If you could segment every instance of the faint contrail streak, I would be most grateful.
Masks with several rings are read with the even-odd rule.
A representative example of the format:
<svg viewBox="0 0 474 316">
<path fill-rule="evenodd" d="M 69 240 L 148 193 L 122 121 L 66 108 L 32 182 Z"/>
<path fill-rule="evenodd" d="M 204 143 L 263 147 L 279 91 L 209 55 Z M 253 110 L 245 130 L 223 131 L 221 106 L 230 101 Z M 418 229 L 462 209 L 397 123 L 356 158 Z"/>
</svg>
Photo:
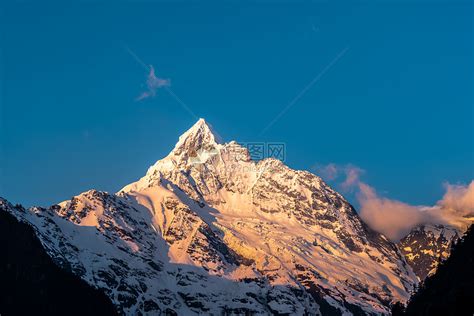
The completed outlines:
<svg viewBox="0 0 474 316">
<path fill-rule="evenodd" d="M 124 45 L 125 50 L 137 61 L 140 65 L 148 71 L 152 70 L 151 69 L 150 66 L 146 64 L 131 50 L 128 46 Z"/>
<path fill-rule="evenodd" d="M 317 76 L 312 79 L 311 82 L 306 85 L 297 95 L 279 114 L 260 132 L 259 136 L 263 135 L 266 131 L 272 127 L 294 104 L 296 104 L 299 99 L 316 83 L 320 80 L 327 71 L 346 53 L 349 47 L 345 47 L 341 52 L 339 52 L 336 56 L 330 63 L 325 66 L 321 72 L 319 72 Z"/>
<path fill-rule="evenodd" d="M 164 88 L 170 95 L 174 97 L 177 102 L 190 114 L 196 119 L 199 119 L 197 115 L 195 115 L 193 111 L 170 89 L 172 88 L 165 86 Z"/>
</svg>

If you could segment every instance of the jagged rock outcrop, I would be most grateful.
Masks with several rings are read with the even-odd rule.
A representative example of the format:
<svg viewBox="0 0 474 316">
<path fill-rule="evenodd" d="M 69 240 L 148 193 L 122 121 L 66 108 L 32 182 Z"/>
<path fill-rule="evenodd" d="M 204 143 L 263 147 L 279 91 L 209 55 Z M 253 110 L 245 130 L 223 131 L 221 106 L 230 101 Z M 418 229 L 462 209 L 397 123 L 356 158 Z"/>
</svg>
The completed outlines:
<svg viewBox="0 0 474 316">
<path fill-rule="evenodd" d="M 434 273 L 439 263 L 449 257 L 451 246 L 455 241 L 459 239 L 460 233 L 456 228 L 444 225 L 439 225 L 425 224 L 416 227 L 406 236 L 401 239 L 398 244 L 399 248 L 405 256 L 408 262 L 420 280 L 424 280 L 429 275 Z"/>
</svg>

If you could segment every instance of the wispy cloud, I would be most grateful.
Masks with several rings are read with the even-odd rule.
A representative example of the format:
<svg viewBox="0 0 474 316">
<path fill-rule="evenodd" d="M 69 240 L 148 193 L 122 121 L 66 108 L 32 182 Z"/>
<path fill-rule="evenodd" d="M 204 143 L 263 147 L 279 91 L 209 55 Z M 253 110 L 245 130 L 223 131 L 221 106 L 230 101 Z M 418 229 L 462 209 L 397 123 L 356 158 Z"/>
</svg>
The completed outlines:
<svg viewBox="0 0 474 316">
<path fill-rule="evenodd" d="M 324 179 L 328 181 L 330 181 L 334 180 L 338 177 L 340 169 L 335 163 L 329 163 L 331 164 L 323 165 L 317 165 L 312 169 L 315 169 L 320 176 Z"/>
<path fill-rule="evenodd" d="M 139 101 L 149 97 L 152 97 L 156 95 L 156 90 L 160 88 L 164 88 L 189 114 L 197 120 L 199 118 L 191 109 L 191 108 L 184 103 L 170 88 L 171 84 L 169 79 L 164 79 L 156 77 L 154 69 L 152 65 L 148 65 L 144 63 L 142 59 L 133 51 L 129 47 L 124 44 L 125 49 L 141 66 L 149 72 L 147 80 L 147 91 L 143 92 L 136 100 Z"/>
<path fill-rule="evenodd" d="M 339 179 L 344 178 L 340 183 L 341 189 L 345 191 L 353 190 L 355 186 L 360 180 L 361 175 L 365 173 L 363 169 L 351 164 L 339 165 L 334 163 L 330 163 L 326 165 L 316 164 L 313 168 L 324 180 L 329 181 L 333 181 Z"/>
<path fill-rule="evenodd" d="M 397 241 L 404 236 L 414 227 L 421 224 L 446 224 L 457 228 L 463 231 L 474 219 L 474 180 L 467 185 L 453 185 L 448 183 L 444 185 L 446 189 L 444 196 L 433 206 L 419 206 L 413 205 L 400 201 L 380 196 L 373 187 L 359 179 L 365 170 L 353 165 L 337 165 L 332 163 L 325 166 L 321 166 L 316 169 L 322 171 L 321 176 L 328 180 L 333 180 L 340 179 L 340 185 L 345 190 L 355 190 L 357 199 L 360 205 L 360 210 L 359 214 L 364 221 L 373 229 L 383 234 L 393 241 Z M 329 178 L 324 177 L 329 174 Z"/>
<path fill-rule="evenodd" d="M 397 241 L 404 236 L 409 233 L 412 228 L 420 224 L 429 223 L 441 223 L 432 212 L 424 211 L 424 207 L 415 206 L 399 201 L 382 197 L 378 195 L 374 188 L 360 181 L 357 185 L 359 190 L 357 197 L 360 204 L 360 216 L 371 228 L 383 234 L 393 241 Z"/>
<path fill-rule="evenodd" d="M 342 183 L 341 186 L 343 189 L 347 191 L 352 189 L 356 184 L 360 183 L 360 179 L 361 175 L 365 172 L 364 170 L 356 166 L 349 164 L 344 167 L 345 179 Z"/>
<path fill-rule="evenodd" d="M 474 221 L 474 180 L 468 185 L 454 185 L 447 183 L 445 183 L 446 192 L 441 200 L 437 204 L 435 208 L 440 208 L 445 211 L 442 214 L 443 220 L 450 223 L 454 226 L 459 227 L 465 226 L 466 222 Z"/>
<path fill-rule="evenodd" d="M 137 97 L 136 101 L 140 101 L 147 98 L 156 96 L 155 95 L 157 90 L 164 87 L 168 87 L 171 85 L 170 80 L 171 79 L 166 79 L 160 78 L 156 76 L 154 67 L 151 64 L 149 67 L 149 72 L 146 83 L 147 89 L 147 91 L 145 91 L 138 97 Z"/>
<path fill-rule="evenodd" d="M 442 199 L 437 202 L 435 206 L 413 206 L 399 201 L 378 196 L 373 188 L 362 182 L 358 184 L 359 190 L 358 199 L 361 206 L 360 215 L 363 220 L 375 230 L 384 234 L 389 238 L 395 241 L 403 237 L 415 226 L 421 224 L 446 224 L 457 228 L 463 230 L 472 222 L 474 215 L 474 180 L 468 185 L 457 185 L 445 184 L 447 190 Z"/>
</svg>

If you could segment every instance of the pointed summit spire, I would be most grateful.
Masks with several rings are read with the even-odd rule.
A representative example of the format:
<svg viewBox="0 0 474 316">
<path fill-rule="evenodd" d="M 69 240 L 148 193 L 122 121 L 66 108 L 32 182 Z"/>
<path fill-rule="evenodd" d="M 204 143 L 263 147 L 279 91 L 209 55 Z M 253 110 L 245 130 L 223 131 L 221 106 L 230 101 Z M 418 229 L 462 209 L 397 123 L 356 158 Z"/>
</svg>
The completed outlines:
<svg viewBox="0 0 474 316">
<path fill-rule="evenodd" d="M 181 151 L 182 147 L 189 148 L 197 148 L 204 145 L 213 145 L 222 144 L 223 142 L 220 136 L 213 130 L 212 126 L 208 123 L 201 117 L 192 127 L 179 137 L 179 140 L 174 149 L 173 152 Z"/>
<path fill-rule="evenodd" d="M 185 133 L 192 131 L 202 131 L 207 132 L 214 133 L 212 126 L 207 122 L 206 122 L 204 118 L 199 118 L 199 120 Z"/>
</svg>

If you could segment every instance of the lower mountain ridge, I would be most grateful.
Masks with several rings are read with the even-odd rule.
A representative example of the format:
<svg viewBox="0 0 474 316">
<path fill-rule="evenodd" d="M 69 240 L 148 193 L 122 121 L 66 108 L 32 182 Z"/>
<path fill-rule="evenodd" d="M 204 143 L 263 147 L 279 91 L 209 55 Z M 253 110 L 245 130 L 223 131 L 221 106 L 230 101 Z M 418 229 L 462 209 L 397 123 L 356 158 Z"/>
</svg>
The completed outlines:
<svg viewBox="0 0 474 316">
<path fill-rule="evenodd" d="M 438 264 L 449 257 L 452 244 L 459 239 L 460 233 L 456 228 L 444 225 L 430 225 L 426 224 L 417 226 L 406 236 L 402 238 L 398 244 L 402 252 L 420 280 L 424 280 L 428 276 L 436 272 Z"/>
<path fill-rule="evenodd" d="M 277 159 L 252 160 L 247 149 L 235 142 L 223 143 L 202 118 L 181 137 L 171 153 L 150 167 L 145 176 L 114 194 L 91 190 L 48 208 L 34 207 L 28 209 L 16 208 L 4 200 L 0 200 L 0 206 L 19 220 L 32 226 L 46 251 L 56 264 L 69 270 L 94 287 L 102 289 L 116 306 L 119 313 L 126 315 L 190 315 L 194 314 L 227 315 L 372 315 L 389 314 L 392 302 L 407 300 L 418 282 L 418 278 L 397 246 L 382 235 L 370 229 L 346 200 L 317 176 L 305 171 L 292 170 Z"/>
<path fill-rule="evenodd" d="M 463 237 L 457 240 L 451 250 L 451 255 L 444 261 L 440 263 L 435 273 L 428 276 L 410 299 L 406 307 L 401 304 L 395 304 L 392 310 L 394 316 L 439 316 L 469 316 L 474 315 L 474 225 L 471 225 Z"/>
</svg>

